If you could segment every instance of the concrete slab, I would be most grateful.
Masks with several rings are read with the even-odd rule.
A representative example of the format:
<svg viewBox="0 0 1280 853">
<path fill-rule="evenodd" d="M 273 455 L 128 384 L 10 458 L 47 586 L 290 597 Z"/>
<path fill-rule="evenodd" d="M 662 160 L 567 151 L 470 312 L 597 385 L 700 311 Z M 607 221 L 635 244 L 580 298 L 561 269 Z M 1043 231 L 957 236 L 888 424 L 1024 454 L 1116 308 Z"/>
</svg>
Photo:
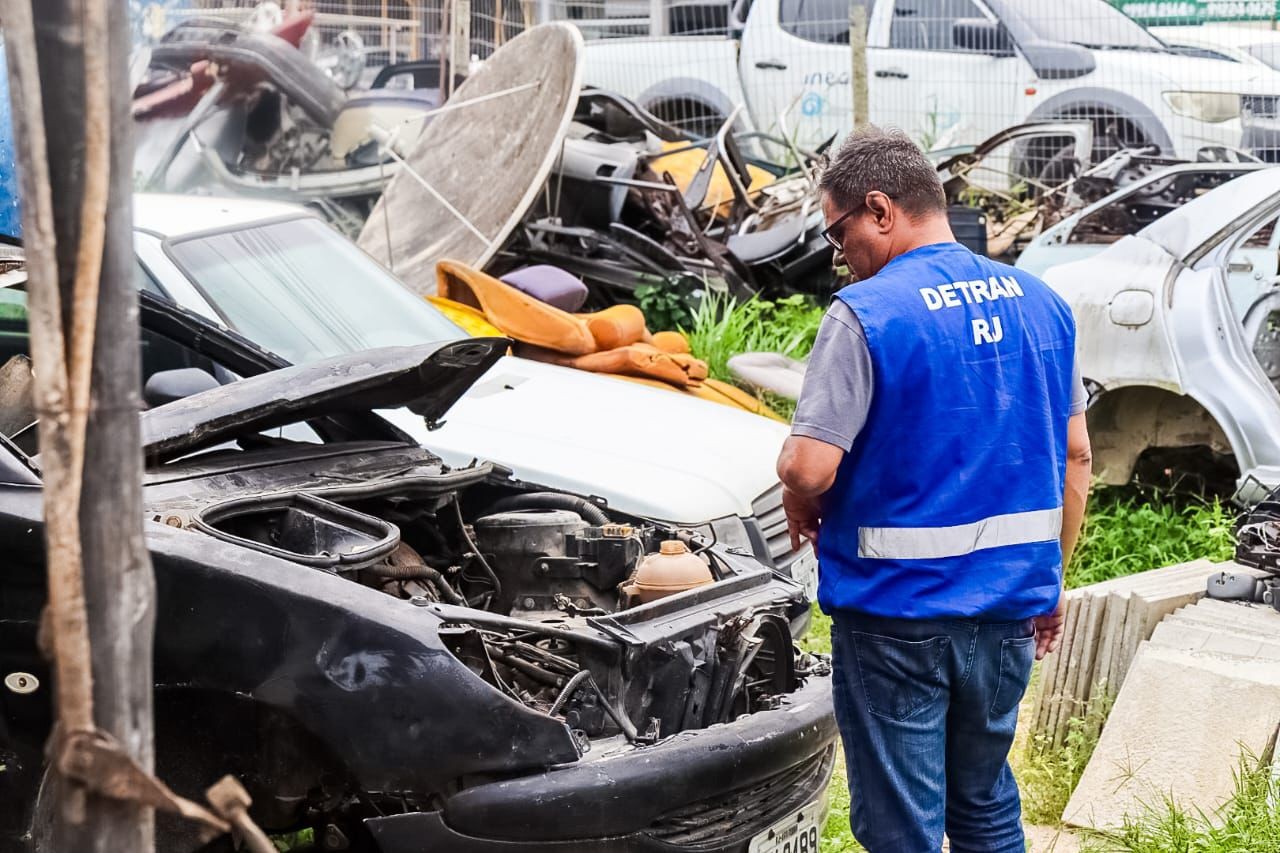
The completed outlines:
<svg viewBox="0 0 1280 853">
<path fill-rule="evenodd" d="M 1280 613 L 1268 605 L 1223 601 L 1205 598 L 1197 602 L 1193 608 L 1189 608 L 1190 612 L 1221 620 L 1224 624 L 1250 624 L 1280 635 Z"/>
<path fill-rule="evenodd" d="M 1164 647 L 1189 651 L 1213 652 L 1248 659 L 1261 657 L 1263 643 L 1260 639 L 1239 633 L 1217 630 L 1211 626 L 1181 621 L 1173 614 L 1158 625 L 1150 642 Z"/>
<path fill-rule="evenodd" d="M 1149 638 L 1162 619 L 1179 608 L 1202 599 L 1209 577 L 1219 571 L 1251 572 L 1230 562 L 1217 564 L 1203 559 L 1105 581 L 1068 592 L 1064 639 L 1061 649 L 1044 662 L 1031 718 L 1035 733 L 1047 736 L 1050 743 L 1061 743 L 1068 720 L 1086 708 L 1089 701 L 1103 694 L 1116 695 L 1141 642 Z M 1212 640 L 1223 653 L 1258 654 L 1258 649 L 1243 649 L 1243 645 L 1232 640 Z M 1280 643 L 1280 637 L 1271 638 L 1268 625 L 1247 623 L 1269 635 L 1258 639 Z M 1258 615 L 1252 612 L 1244 616 L 1230 613 L 1232 623 Z M 1203 642 L 1190 644 L 1198 650 L 1210 642 L 1206 637 Z"/>
<path fill-rule="evenodd" d="M 1104 619 L 1101 628 L 1102 633 L 1097 656 L 1094 675 L 1094 686 L 1096 691 L 1103 693 L 1114 693 L 1112 666 L 1123 625 L 1127 603 L 1127 596 L 1115 591 L 1107 593 Z"/>
<path fill-rule="evenodd" d="M 1254 626 L 1246 624 L 1227 624 L 1221 620 L 1205 618 L 1193 612 L 1188 613 L 1185 609 L 1168 615 L 1160 624 L 1170 624 L 1201 628 L 1209 631 L 1236 636 L 1249 637 L 1255 639 L 1259 642 L 1275 642 L 1280 641 L 1280 637 L 1273 633 L 1260 630 Z"/>
<path fill-rule="evenodd" d="M 1204 595 L 1203 587 L 1198 591 L 1191 591 L 1174 589 L 1167 592 L 1131 596 L 1128 603 L 1126 619 L 1118 656 L 1112 667 L 1116 688 L 1122 687 L 1139 645 L 1150 637 L 1159 621 L 1182 606 L 1192 603 Z"/>
<path fill-rule="evenodd" d="M 1066 723 L 1075 713 L 1073 690 L 1080 664 L 1081 651 L 1086 641 L 1084 634 L 1080 627 L 1086 621 L 1086 612 L 1092 602 L 1092 596 L 1086 595 L 1076 599 L 1070 615 L 1068 630 L 1063 642 L 1064 667 L 1059 673 L 1059 686 L 1054 695 L 1055 704 L 1049 725 L 1049 731 L 1052 735 L 1052 743 L 1055 748 L 1060 746 L 1065 736 Z"/>
<path fill-rule="evenodd" d="M 1280 641 L 1280 614 L 1274 619 L 1265 616 L 1261 618 L 1246 616 L 1242 618 L 1226 618 L 1211 611 L 1207 612 L 1197 607 L 1187 607 L 1168 615 L 1165 619 L 1185 624 L 1201 625 L 1221 631 L 1245 634 L 1257 637 L 1261 641 Z"/>
<path fill-rule="evenodd" d="M 1085 709 L 1086 702 L 1093 690 L 1096 666 L 1096 661 L 1101 639 L 1101 626 L 1110 595 L 1095 595 L 1088 597 L 1089 604 L 1083 614 L 1083 621 L 1078 628 L 1082 635 L 1083 644 L 1080 649 L 1079 661 L 1076 680 L 1072 694 L 1076 702 L 1073 715 L 1080 715 Z"/>
<path fill-rule="evenodd" d="M 1061 684 L 1065 683 L 1069 656 L 1075 635 L 1075 626 L 1079 616 L 1081 596 L 1069 596 L 1064 615 L 1064 635 L 1058 651 L 1051 656 L 1053 665 L 1045 674 L 1045 681 L 1042 689 L 1044 700 L 1039 710 L 1040 714 L 1037 720 L 1036 731 L 1042 732 L 1051 737 L 1055 729 L 1061 708 Z"/>
<path fill-rule="evenodd" d="M 1136 658 L 1093 755 L 1062 817 L 1068 825 L 1103 830 L 1119 828 L 1126 814 L 1138 814 L 1147 803 L 1157 805 L 1169 796 L 1186 808 L 1212 812 L 1230 797 L 1242 749 L 1261 756 L 1272 742 L 1280 725 L 1280 669 L 1273 662 L 1186 651 L 1145 643 Z"/>
</svg>

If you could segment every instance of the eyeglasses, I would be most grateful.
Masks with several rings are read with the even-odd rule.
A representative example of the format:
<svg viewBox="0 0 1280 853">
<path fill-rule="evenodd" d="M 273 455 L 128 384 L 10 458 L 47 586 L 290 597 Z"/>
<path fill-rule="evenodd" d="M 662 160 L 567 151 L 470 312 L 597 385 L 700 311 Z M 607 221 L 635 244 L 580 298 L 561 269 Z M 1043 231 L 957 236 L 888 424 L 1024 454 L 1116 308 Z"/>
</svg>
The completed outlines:
<svg viewBox="0 0 1280 853">
<path fill-rule="evenodd" d="M 823 229 L 821 236 L 827 243 L 837 250 L 843 250 L 842 242 L 834 236 L 834 230 L 857 212 L 857 210 L 851 210 L 840 216 L 830 225 Z"/>
</svg>

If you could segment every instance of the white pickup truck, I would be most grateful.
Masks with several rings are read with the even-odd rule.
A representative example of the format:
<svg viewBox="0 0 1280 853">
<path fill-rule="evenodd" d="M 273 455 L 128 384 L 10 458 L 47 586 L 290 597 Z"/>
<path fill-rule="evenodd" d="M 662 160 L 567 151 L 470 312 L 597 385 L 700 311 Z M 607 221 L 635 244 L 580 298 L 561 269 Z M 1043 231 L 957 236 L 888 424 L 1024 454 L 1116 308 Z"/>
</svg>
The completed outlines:
<svg viewBox="0 0 1280 853">
<path fill-rule="evenodd" d="M 721 35 L 672 35 L 606 39 L 611 5 L 626 0 L 603 0 L 605 20 L 579 21 L 589 39 L 585 82 L 626 94 L 661 117 L 699 131 L 714 128 L 742 104 L 741 129 L 794 135 L 802 146 L 814 146 L 851 128 L 853 51 L 849 47 L 851 8 L 865 9 L 870 120 L 901 128 L 928 148 L 973 145 L 1009 126 L 1036 119 L 1086 118 L 1095 121 L 1095 146 L 1155 143 L 1166 153 L 1191 158 L 1205 146 L 1241 146 L 1242 138 L 1261 150 L 1274 147 L 1267 138 L 1280 133 L 1280 74 L 1267 68 L 1176 52 L 1103 0 L 735 0 Z M 675 5 L 649 19 L 671 32 L 676 11 L 685 7 Z M 572 20 L 574 0 L 560 0 Z"/>
</svg>

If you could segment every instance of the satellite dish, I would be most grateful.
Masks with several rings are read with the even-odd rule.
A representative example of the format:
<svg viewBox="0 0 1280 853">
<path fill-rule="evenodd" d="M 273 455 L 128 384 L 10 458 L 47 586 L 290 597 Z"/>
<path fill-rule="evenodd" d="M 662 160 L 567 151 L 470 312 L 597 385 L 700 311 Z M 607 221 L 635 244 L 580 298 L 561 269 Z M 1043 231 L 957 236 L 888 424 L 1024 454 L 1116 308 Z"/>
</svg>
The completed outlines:
<svg viewBox="0 0 1280 853">
<path fill-rule="evenodd" d="M 421 296 L 436 293 L 436 262 L 448 258 L 480 269 L 490 260 L 528 211 L 558 158 L 577 103 L 581 82 L 582 37 L 575 27 L 552 22 L 531 28 L 499 49 L 455 91 L 440 113 L 430 118 L 406 158 L 406 164 L 388 184 L 358 238 L 359 245 Z"/>
</svg>

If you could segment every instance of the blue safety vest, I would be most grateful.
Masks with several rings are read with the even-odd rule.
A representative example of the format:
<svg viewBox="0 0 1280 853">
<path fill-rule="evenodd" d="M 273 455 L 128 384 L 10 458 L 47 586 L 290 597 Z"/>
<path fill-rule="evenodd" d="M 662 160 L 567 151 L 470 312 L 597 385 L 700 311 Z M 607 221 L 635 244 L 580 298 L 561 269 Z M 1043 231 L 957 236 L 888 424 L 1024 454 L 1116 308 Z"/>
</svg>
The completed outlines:
<svg viewBox="0 0 1280 853">
<path fill-rule="evenodd" d="M 1072 386 L 1075 327 L 1069 307 L 1037 277 L 974 254 L 956 243 L 928 245 L 897 257 L 871 279 L 849 285 L 835 295 L 855 312 L 863 327 L 873 367 L 874 389 L 867 421 L 844 458 L 824 502 L 819 538 L 820 602 L 824 610 L 844 609 L 897 618 L 977 617 L 988 620 L 1016 620 L 1051 612 L 1059 595 L 1062 561 L 1059 543 Z"/>
</svg>

